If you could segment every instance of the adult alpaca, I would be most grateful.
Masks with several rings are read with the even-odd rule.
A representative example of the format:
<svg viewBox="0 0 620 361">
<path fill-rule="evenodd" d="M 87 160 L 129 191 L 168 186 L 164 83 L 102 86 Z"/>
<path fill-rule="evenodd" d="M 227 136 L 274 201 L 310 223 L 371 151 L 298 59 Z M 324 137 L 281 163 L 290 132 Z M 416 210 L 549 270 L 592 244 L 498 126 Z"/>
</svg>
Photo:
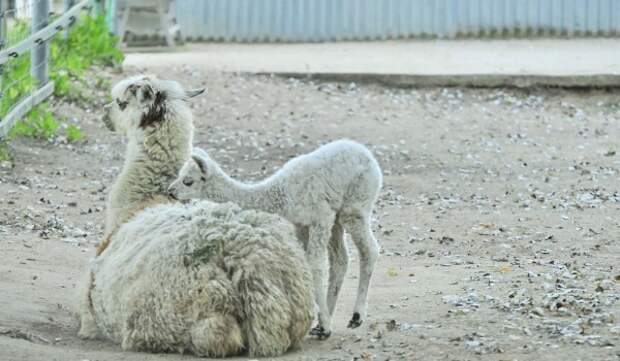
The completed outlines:
<svg viewBox="0 0 620 361">
<path fill-rule="evenodd" d="M 97 250 L 97 255 L 104 251 L 111 236 L 118 226 L 129 219 L 138 211 L 151 205 L 167 202 L 166 189 L 176 177 L 184 162 L 190 158 L 193 138 L 193 118 L 187 100 L 202 93 L 204 89 L 186 91 L 175 81 L 161 80 L 151 76 L 140 75 L 128 78 L 119 82 L 112 90 L 113 101 L 105 107 L 104 123 L 111 130 L 123 133 L 128 139 L 123 168 L 112 188 L 107 200 L 104 238 Z"/>
<path fill-rule="evenodd" d="M 242 209 L 232 203 L 218 204 L 202 200 L 194 204 L 167 203 L 146 208 L 118 229 L 106 250 L 92 261 L 89 270 L 93 276 L 81 314 L 83 319 L 90 318 L 96 326 L 81 336 L 90 338 L 103 336 L 121 345 L 124 350 L 156 352 L 187 352 L 202 356 L 223 357 L 246 353 L 251 357 L 275 357 L 300 344 L 310 328 L 313 318 L 312 277 L 292 225 L 284 219 L 272 214 Z"/>
<path fill-rule="evenodd" d="M 178 82 L 158 79 L 153 76 L 139 75 L 124 79 L 116 84 L 111 91 L 113 100 L 104 107 L 103 123 L 112 131 L 122 133 L 128 140 L 123 167 L 108 196 L 106 207 L 106 219 L 103 239 L 97 247 L 96 256 L 101 255 L 106 249 L 118 228 L 140 211 L 150 206 L 169 202 L 169 198 L 165 195 L 169 184 L 173 181 L 185 161 L 190 158 L 193 136 L 193 117 L 186 100 L 202 93 L 205 89 L 186 91 Z M 88 310 L 81 310 L 79 336 L 90 337 L 97 332 L 97 327 Z M 80 307 L 90 307 L 90 289 L 92 285 L 92 273 L 89 273 L 84 292 L 80 296 Z"/>
<path fill-rule="evenodd" d="M 123 131 L 129 139 L 125 163 L 110 195 L 105 238 L 89 268 L 88 276 L 79 298 L 80 336 L 84 338 L 103 336 L 121 344 L 124 349 L 157 352 L 190 352 L 206 356 L 228 356 L 247 351 L 250 356 L 277 356 L 301 342 L 312 321 L 312 279 L 290 223 L 276 216 L 253 211 L 244 211 L 234 204 L 216 205 L 207 201 L 191 205 L 171 203 L 161 195 L 189 155 L 192 137 L 192 117 L 185 100 L 201 92 L 185 92 L 178 83 L 141 76 L 121 81 L 113 90 L 114 102 L 106 107 L 106 125 L 113 130 Z"/>
</svg>

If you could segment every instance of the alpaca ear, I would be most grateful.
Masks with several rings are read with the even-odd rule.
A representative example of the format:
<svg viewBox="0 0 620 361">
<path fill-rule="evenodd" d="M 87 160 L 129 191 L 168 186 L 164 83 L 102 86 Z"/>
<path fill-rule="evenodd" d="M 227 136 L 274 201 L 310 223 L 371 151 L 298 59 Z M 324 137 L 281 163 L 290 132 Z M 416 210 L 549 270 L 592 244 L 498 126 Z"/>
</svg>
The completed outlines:
<svg viewBox="0 0 620 361">
<path fill-rule="evenodd" d="M 208 167 L 206 163 L 205 159 L 197 155 L 192 155 L 192 158 L 199 168 L 204 177 L 208 177 Z"/>
<path fill-rule="evenodd" d="M 192 152 L 192 154 L 203 158 L 207 158 L 208 156 L 207 152 L 204 150 L 198 147 L 193 147 Z"/>
<path fill-rule="evenodd" d="M 200 88 L 198 89 L 189 90 L 185 91 L 185 93 L 186 98 L 192 98 L 201 94 L 205 92 L 206 89 L 204 88 Z"/>
</svg>

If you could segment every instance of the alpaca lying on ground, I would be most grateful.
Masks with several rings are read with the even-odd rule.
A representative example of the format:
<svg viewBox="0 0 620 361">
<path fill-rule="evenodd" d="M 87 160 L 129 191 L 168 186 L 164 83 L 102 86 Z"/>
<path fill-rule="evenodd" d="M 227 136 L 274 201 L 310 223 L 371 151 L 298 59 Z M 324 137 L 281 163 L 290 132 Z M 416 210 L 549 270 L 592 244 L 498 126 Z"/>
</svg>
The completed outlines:
<svg viewBox="0 0 620 361">
<path fill-rule="evenodd" d="M 331 319 L 348 265 L 348 255 L 343 236 L 344 229 L 350 234 L 360 253 L 360 272 L 357 298 L 352 318 L 349 323 L 350 328 L 358 327 L 366 317 L 368 290 L 379 248 L 370 226 L 372 210 L 382 183 L 382 176 L 378 163 L 367 148 L 353 141 L 341 140 L 326 145 L 313 152 L 296 158 L 286 163 L 283 168 L 266 180 L 255 184 L 245 184 L 232 179 L 222 171 L 218 164 L 203 151 L 195 148 L 191 159 L 183 167 L 178 178 L 169 188 L 171 197 L 183 200 L 195 198 L 204 198 L 218 202 L 234 201 L 244 208 L 253 208 L 281 215 L 296 225 L 298 234 L 306 248 L 306 256 L 313 274 L 315 298 L 319 311 L 319 322 L 311 333 L 325 339 L 331 332 Z M 329 268 L 329 286 L 326 278 Z"/>
<path fill-rule="evenodd" d="M 129 219 L 134 213 L 147 206 L 167 201 L 166 190 L 177 175 L 184 162 L 190 158 L 193 133 L 193 121 L 191 112 L 187 103 L 188 99 L 202 93 L 204 89 L 189 91 L 184 90 L 179 83 L 142 75 L 126 79 L 116 84 L 112 90 L 113 102 L 105 107 L 104 123 L 110 130 L 122 132 L 128 139 L 124 166 L 109 194 L 106 210 L 105 241 L 117 227 Z M 99 248 L 98 254 L 102 252 L 108 242 L 104 241 Z"/>
<path fill-rule="evenodd" d="M 105 121 L 109 128 L 123 131 L 130 138 L 124 167 L 110 195 L 106 238 L 99 248 L 79 298 L 80 337 L 91 338 L 102 335 L 121 343 L 124 349 L 168 352 L 172 351 L 189 352 L 209 356 L 235 355 L 245 350 L 252 356 L 276 356 L 300 342 L 312 323 L 313 300 L 311 277 L 290 223 L 276 216 L 254 211 L 242 211 L 233 204 L 218 205 L 203 202 L 188 206 L 167 203 L 167 197 L 160 196 L 190 154 L 192 131 L 191 113 L 183 101 L 200 92 L 184 92 L 178 84 L 149 77 L 134 77 L 121 82 L 113 90 L 114 102 L 107 107 L 108 116 Z"/>
<path fill-rule="evenodd" d="M 102 335 L 121 344 L 123 349 L 156 352 L 190 352 L 201 356 L 220 357 L 235 355 L 245 351 L 252 357 L 277 356 L 300 343 L 310 328 L 313 316 L 312 278 L 291 224 L 279 216 L 258 211 L 242 210 L 232 203 L 216 204 L 206 200 L 190 204 L 164 204 L 145 209 L 119 228 L 107 249 L 90 263 L 94 281 L 90 291 L 90 306 L 81 308 L 91 313 Z"/>
<path fill-rule="evenodd" d="M 103 122 L 110 130 L 122 132 L 128 139 L 123 168 L 112 188 L 107 201 L 104 237 L 97 247 L 96 255 L 100 255 L 106 249 L 118 227 L 144 208 L 162 203 L 168 202 L 167 188 L 185 162 L 190 158 L 193 132 L 193 119 L 186 100 L 203 92 L 205 90 L 185 91 L 177 82 L 158 79 L 152 76 L 141 75 L 128 78 L 115 85 L 112 90 L 113 101 L 105 107 Z M 81 317 L 80 336 L 87 337 L 98 332 L 94 321 L 87 311 L 80 311 Z M 90 276 L 85 282 L 88 286 L 81 298 L 81 305 L 88 305 L 89 286 L 93 284 Z"/>
</svg>

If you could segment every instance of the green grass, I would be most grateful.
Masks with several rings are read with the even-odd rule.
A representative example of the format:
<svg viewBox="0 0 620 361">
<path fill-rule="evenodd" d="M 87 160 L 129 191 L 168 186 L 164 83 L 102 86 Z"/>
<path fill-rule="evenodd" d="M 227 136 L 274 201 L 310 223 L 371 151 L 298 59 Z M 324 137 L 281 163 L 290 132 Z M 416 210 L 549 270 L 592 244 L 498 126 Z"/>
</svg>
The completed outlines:
<svg viewBox="0 0 620 361">
<path fill-rule="evenodd" d="M 30 74 L 30 57 L 26 54 L 15 59 L 8 61 L 4 66 L 0 83 L 0 90 L 3 94 L 0 98 L 0 120 L 4 117 L 15 103 L 25 95 L 35 89 L 35 83 Z M 22 39 L 29 34 L 29 24 L 23 21 L 17 21 L 11 28 L 7 37 L 9 43 L 13 43 L 12 39 Z"/>
<path fill-rule="evenodd" d="M 69 124 L 65 130 L 65 133 L 68 141 L 73 143 L 78 141 L 82 139 L 82 133 L 79 127 L 75 126 L 77 125 Z"/>
<path fill-rule="evenodd" d="M 61 31 L 50 43 L 50 79 L 55 82 L 54 95 L 59 98 L 85 103 L 91 100 L 87 95 L 92 87 L 108 89 L 110 85 L 107 80 L 95 74 L 88 75 L 96 81 L 90 86 L 86 80 L 87 71 L 92 67 L 116 66 L 120 64 L 125 56 L 116 48 L 117 38 L 110 34 L 103 16 L 95 18 L 85 15 L 80 17 L 76 25 L 72 27 L 66 39 Z M 30 73 L 30 54 L 24 54 L 7 63 L 3 70 L 0 89 L 2 93 L 0 100 L 0 121 L 19 100 L 31 93 L 37 87 Z M 48 105 L 38 105 L 17 123 L 11 132 L 12 136 L 22 136 L 49 139 L 55 135 L 60 126 Z M 13 23 L 8 32 L 7 39 L 22 39 L 29 34 L 30 25 L 25 21 Z M 82 139 L 82 134 L 79 128 L 74 125 L 70 125 L 65 128 L 67 138 L 70 142 Z"/>
<path fill-rule="evenodd" d="M 123 53 L 115 47 L 119 38 L 110 35 L 103 16 L 95 18 L 88 16 L 83 16 L 73 28 L 66 39 L 62 36 L 58 36 L 54 39 L 50 48 L 51 68 L 50 78 L 55 81 L 55 95 L 78 101 L 89 101 L 84 96 L 87 85 L 84 80 L 85 71 L 93 66 L 117 66 L 123 61 L 124 57 Z M 103 81 L 101 77 L 96 77 L 95 86 L 108 87 L 110 83 Z"/>
<path fill-rule="evenodd" d="M 31 110 L 26 118 L 16 123 L 10 132 L 11 136 L 20 136 L 44 139 L 51 139 L 56 133 L 60 125 L 55 119 L 47 104 L 43 103 Z"/>
<path fill-rule="evenodd" d="M 0 141 L 0 162 L 7 161 L 11 161 L 12 159 L 12 155 L 10 149 L 5 141 Z"/>
</svg>

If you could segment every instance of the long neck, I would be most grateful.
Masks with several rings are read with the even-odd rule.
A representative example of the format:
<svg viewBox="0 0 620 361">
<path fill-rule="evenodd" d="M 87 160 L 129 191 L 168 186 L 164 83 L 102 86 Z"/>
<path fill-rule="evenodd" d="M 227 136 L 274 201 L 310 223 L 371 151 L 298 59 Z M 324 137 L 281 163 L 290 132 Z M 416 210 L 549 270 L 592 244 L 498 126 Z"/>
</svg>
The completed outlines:
<svg viewBox="0 0 620 361">
<path fill-rule="evenodd" d="M 219 201 L 232 201 L 244 208 L 253 209 L 257 209 L 274 213 L 279 213 L 278 203 L 273 201 L 272 196 L 274 193 L 274 184 L 269 180 L 253 184 L 241 182 L 232 178 L 226 174 L 218 166 L 217 171 L 214 181 L 218 183 L 217 187 L 220 191 L 218 192 L 220 196 L 215 198 L 220 198 Z"/>
<path fill-rule="evenodd" d="M 121 174 L 116 182 L 130 188 L 135 198 L 129 201 L 138 201 L 150 196 L 164 193 L 169 185 L 175 178 L 185 161 L 190 159 L 192 135 L 193 131 L 190 123 L 166 121 L 157 128 L 146 129 L 141 136 L 131 136 L 126 153 L 126 159 Z"/>
</svg>

